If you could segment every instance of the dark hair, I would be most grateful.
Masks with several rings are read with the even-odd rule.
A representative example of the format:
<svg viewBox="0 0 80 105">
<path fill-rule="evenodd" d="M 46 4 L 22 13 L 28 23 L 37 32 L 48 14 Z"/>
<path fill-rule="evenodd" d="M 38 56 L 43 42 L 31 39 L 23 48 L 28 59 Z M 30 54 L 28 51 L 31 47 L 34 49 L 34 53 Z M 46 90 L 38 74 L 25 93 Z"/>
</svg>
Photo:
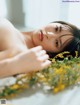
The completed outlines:
<svg viewBox="0 0 80 105">
<path fill-rule="evenodd" d="M 75 26 L 71 24 L 66 22 L 63 22 L 63 21 L 54 21 L 53 23 L 60 23 L 60 24 L 63 24 L 69 26 L 70 27 L 70 31 L 72 34 L 74 36 L 73 39 L 69 42 L 69 44 L 67 44 L 63 49 L 63 51 L 67 51 L 70 52 L 70 54 L 74 57 L 74 53 L 75 51 L 78 51 L 78 56 L 80 56 L 80 30 Z M 48 52 L 50 58 L 52 58 L 57 55 L 58 53 L 52 53 L 52 52 Z M 62 52 L 62 51 L 61 51 Z M 60 52 L 59 53 L 60 53 Z"/>
</svg>

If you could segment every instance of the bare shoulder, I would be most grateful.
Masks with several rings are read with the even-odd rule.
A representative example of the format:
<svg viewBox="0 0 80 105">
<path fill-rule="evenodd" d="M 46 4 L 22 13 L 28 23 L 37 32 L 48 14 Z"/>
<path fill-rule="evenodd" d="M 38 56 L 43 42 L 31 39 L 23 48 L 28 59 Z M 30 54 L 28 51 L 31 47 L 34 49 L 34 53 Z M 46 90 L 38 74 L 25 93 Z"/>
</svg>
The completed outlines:
<svg viewBox="0 0 80 105">
<path fill-rule="evenodd" d="M 6 19 L 0 19 L 0 50 L 6 49 L 6 48 L 10 47 L 11 43 L 12 45 L 13 39 L 12 40 L 13 36 L 14 34 L 15 36 L 15 28 L 12 24 L 11 22 Z"/>
<path fill-rule="evenodd" d="M 0 19 L 0 51 L 2 51 L 10 49 L 15 48 L 16 51 L 16 49 L 21 50 L 25 49 L 25 46 L 27 45 L 24 45 L 23 41 L 24 43 L 24 38 L 23 37 L 19 30 L 16 29 L 11 22 L 6 19 Z"/>
<path fill-rule="evenodd" d="M 9 31 L 15 29 L 15 28 L 12 23 L 8 20 L 4 18 L 1 18 L 0 21 L 0 32 L 2 30 Z"/>
</svg>

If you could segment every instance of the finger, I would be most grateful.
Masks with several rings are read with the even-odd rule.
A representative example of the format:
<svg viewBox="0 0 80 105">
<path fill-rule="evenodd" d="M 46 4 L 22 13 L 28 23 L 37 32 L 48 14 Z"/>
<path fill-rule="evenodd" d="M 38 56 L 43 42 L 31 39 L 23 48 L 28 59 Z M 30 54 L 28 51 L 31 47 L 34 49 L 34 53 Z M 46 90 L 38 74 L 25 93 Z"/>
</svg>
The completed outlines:
<svg viewBox="0 0 80 105">
<path fill-rule="evenodd" d="M 41 56 L 47 53 L 46 52 L 45 50 L 41 50 L 41 51 L 37 53 L 37 56 Z"/>
<path fill-rule="evenodd" d="M 38 51 L 42 50 L 42 46 L 38 46 L 31 49 L 31 50 L 35 52 L 40 52 Z"/>
<path fill-rule="evenodd" d="M 39 61 L 44 61 L 50 58 L 49 57 L 47 54 L 38 58 Z"/>
<path fill-rule="evenodd" d="M 51 61 L 47 60 L 44 62 L 43 62 L 41 66 L 43 67 L 41 68 L 45 68 L 48 67 L 51 63 Z"/>
</svg>

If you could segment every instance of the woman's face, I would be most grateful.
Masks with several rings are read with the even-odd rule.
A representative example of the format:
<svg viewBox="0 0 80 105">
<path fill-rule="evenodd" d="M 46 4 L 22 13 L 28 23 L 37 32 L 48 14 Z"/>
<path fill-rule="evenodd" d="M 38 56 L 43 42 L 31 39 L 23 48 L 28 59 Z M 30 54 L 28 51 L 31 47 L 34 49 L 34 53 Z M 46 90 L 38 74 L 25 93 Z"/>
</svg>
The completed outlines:
<svg viewBox="0 0 80 105">
<path fill-rule="evenodd" d="M 70 27 L 69 26 L 58 23 L 51 23 L 47 25 L 48 26 L 43 27 L 40 29 L 34 32 L 32 39 L 33 37 L 33 41 L 36 46 L 41 45 L 43 48 L 44 49 L 47 51 L 51 52 L 55 52 L 56 53 L 62 51 L 64 47 L 68 44 L 73 37 L 71 32 L 70 31 Z"/>
</svg>

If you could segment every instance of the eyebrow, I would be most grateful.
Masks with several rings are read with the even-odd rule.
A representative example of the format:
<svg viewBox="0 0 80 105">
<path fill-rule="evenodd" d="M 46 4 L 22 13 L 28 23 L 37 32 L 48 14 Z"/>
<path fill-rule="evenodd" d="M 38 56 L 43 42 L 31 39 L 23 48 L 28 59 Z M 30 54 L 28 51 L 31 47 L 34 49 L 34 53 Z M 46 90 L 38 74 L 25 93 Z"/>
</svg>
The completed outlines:
<svg viewBox="0 0 80 105">
<path fill-rule="evenodd" d="M 65 35 L 61 35 L 59 38 L 60 44 L 60 48 L 63 46 L 61 45 L 66 45 L 64 44 L 70 40 L 68 39 L 62 44 L 61 36 L 62 37 L 68 35 L 74 36 L 71 34 L 63 34 Z M 71 38 L 70 37 L 70 39 L 71 39 Z M 64 46 L 64 47 L 65 47 L 66 46 Z"/>
<path fill-rule="evenodd" d="M 62 41 L 61 38 L 59 38 L 60 42 L 60 49 L 62 45 Z"/>
<path fill-rule="evenodd" d="M 60 26 L 60 33 L 62 30 L 62 26 Z"/>
<path fill-rule="evenodd" d="M 69 35 L 74 36 L 71 34 L 66 34 L 62 35 L 58 38 L 60 38 L 60 45 L 61 43 L 60 47 L 61 49 L 61 47 L 64 48 L 66 43 L 72 39 L 72 38 L 67 39 L 62 45 L 62 42 L 61 37 Z M 63 47 L 62 46 L 63 44 Z"/>
</svg>

